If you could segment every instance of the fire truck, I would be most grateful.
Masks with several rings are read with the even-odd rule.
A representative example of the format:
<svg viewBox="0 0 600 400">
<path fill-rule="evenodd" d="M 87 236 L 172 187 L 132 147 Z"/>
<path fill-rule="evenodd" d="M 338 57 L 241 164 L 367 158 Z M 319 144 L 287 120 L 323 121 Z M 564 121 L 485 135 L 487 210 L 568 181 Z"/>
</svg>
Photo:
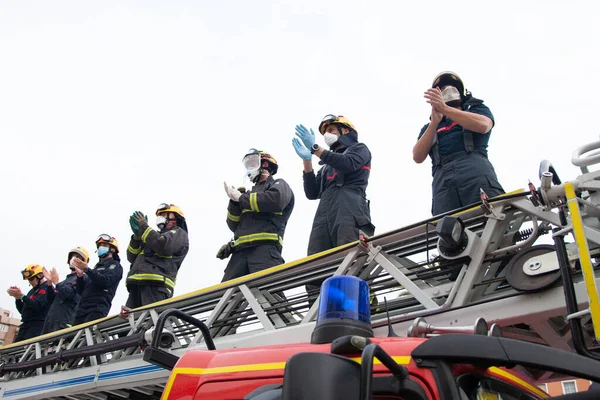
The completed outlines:
<svg viewBox="0 0 600 400">
<path fill-rule="evenodd" d="M 535 384 L 573 376 L 600 382 L 599 344 L 600 307 L 595 273 L 600 252 L 600 174 L 588 168 L 600 162 L 600 140 L 575 149 L 571 160 L 582 172 L 573 180 L 562 182 L 549 160 L 540 162 L 539 183 L 489 200 L 483 192 L 480 203 L 373 237 L 362 236 L 355 242 L 286 264 L 151 305 L 0 348 L 0 397 L 15 399 L 293 399 L 383 398 L 404 399 L 536 399 L 548 397 Z M 305 292 L 306 283 L 325 280 L 319 295 Z M 600 398 L 590 391 L 563 398 Z"/>
</svg>

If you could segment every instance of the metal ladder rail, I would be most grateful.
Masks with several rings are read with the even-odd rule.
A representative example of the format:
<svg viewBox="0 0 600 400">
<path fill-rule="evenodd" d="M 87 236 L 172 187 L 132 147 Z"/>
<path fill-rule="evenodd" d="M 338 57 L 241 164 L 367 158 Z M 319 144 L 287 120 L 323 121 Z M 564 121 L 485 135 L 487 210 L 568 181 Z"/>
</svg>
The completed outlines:
<svg viewBox="0 0 600 400">
<path fill-rule="evenodd" d="M 263 318 L 263 322 L 262 320 L 263 324 L 264 324 L 266 320 Z M 99 328 L 102 329 L 102 327 L 103 326 L 99 325 Z M 260 308 L 255 307 L 258 311 L 259 309 Z M 426 298 L 421 298 L 421 300 L 423 300 Z M 256 306 L 256 304 L 254 305 Z M 433 306 L 432 304 L 431 306 Z"/>
</svg>

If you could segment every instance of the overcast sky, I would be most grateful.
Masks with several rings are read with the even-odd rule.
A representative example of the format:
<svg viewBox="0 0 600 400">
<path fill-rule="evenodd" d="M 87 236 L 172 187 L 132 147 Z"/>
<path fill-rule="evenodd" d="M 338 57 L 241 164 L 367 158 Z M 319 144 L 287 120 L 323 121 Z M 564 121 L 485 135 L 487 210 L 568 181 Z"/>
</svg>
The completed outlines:
<svg viewBox="0 0 600 400">
<path fill-rule="evenodd" d="M 36 263 L 67 273 L 67 251 L 80 244 L 93 252 L 96 235 L 107 232 L 119 239 L 125 273 L 130 269 L 125 254 L 130 234 L 129 215 L 137 209 L 149 215 L 152 226 L 157 205 L 162 202 L 176 203 L 185 211 L 190 232 L 190 251 L 179 273 L 176 296 L 220 282 L 226 262 L 215 258 L 216 250 L 232 236 L 225 223 L 227 198 L 221 183 L 243 184 L 242 157 L 251 146 L 271 152 L 280 164 L 278 177 L 286 180 L 295 192 L 296 204 L 285 234 L 283 255 L 287 262 L 304 257 L 317 201 L 306 200 L 302 187 L 302 164 L 291 144 L 296 123 L 316 129 L 323 115 L 334 113 L 349 117 L 374 156 L 368 193 L 377 234 L 428 218 L 431 204 L 431 161 L 416 165 L 412 160 L 412 147 L 431 110 L 422 96 L 438 72 L 448 69 L 458 73 L 475 96 L 484 100 L 496 117 L 488 154 L 506 191 L 525 187 L 529 178 L 538 186 L 537 169 L 542 158 L 551 160 L 563 180 L 576 178 L 579 170 L 570 164 L 572 149 L 599 138 L 596 117 L 600 106 L 598 98 L 599 8 L 598 1 L 433 1 L 195 1 L 0 1 L 0 133 L 2 141 L 0 206 L 4 216 L 1 236 L 3 286 L 19 285 L 26 293 L 28 286 L 19 273 L 27 264 Z M 124 275 L 111 311 L 116 313 L 127 297 Z M 0 307 L 16 310 L 13 299 L 2 291 Z"/>
</svg>

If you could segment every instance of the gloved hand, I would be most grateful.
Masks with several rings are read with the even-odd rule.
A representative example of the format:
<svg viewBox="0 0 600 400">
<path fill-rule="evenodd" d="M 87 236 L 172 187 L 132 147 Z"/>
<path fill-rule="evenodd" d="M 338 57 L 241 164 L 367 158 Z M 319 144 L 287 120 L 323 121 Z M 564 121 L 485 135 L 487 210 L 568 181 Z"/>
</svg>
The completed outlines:
<svg viewBox="0 0 600 400">
<path fill-rule="evenodd" d="M 139 225 L 135 217 L 135 213 L 131 215 L 129 220 L 130 226 L 134 234 L 138 234 L 137 233 L 139 229 Z"/>
<path fill-rule="evenodd" d="M 231 255 L 233 248 L 233 243 L 234 242 L 230 241 L 229 242 L 222 246 L 219 250 L 216 255 L 216 257 L 222 260 L 229 257 Z"/>
<path fill-rule="evenodd" d="M 296 138 L 295 139 L 294 137 L 292 142 L 295 150 L 298 155 L 301 159 L 306 161 L 310 161 L 312 156 L 311 152 Z"/>
<path fill-rule="evenodd" d="M 239 202 L 239 198 L 241 197 L 242 193 L 238 190 L 232 185 L 228 185 L 225 181 L 224 184 L 224 188 L 226 193 L 231 200 L 235 202 Z"/>
<path fill-rule="evenodd" d="M 311 149 L 313 144 L 315 143 L 315 135 L 312 129 L 308 129 L 302 125 L 296 125 L 295 130 L 296 130 L 296 134 L 301 140 L 304 145 L 307 149 Z"/>
<path fill-rule="evenodd" d="M 138 225 L 138 227 L 144 225 L 148 225 L 148 217 L 141 212 L 139 211 L 137 211 L 133 213 L 133 216 L 136 221 Z"/>
<path fill-rule="evenodd" d="M 241 194 L 245 194 L 246 192 L 246 188 L 243 186 L 238 187 L 237 189 Z"/>
</svg>

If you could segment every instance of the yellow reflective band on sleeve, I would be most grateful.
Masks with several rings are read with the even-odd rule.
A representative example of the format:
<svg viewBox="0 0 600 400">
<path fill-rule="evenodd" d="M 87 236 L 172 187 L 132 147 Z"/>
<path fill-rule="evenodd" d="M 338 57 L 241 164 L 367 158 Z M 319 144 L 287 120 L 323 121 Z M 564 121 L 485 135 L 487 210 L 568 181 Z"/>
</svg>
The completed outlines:
<svg viewBox="0 0 600 400">
<path fill-rule="evenodd" d="M 568 208 L 571 215 L 571 222 L 573 227 L 573 231 L 579 254 L 579 259 L 583 273 L 586 290 L 588 295 L 589 309 L 596 340 L 600 340 L 600 300 L 596 284 L 594 271 L 590 255 L 588 243 L 585 235 L 583 223 L 580 212 L 578 202 L 572 182 L 567 182 L 564 186 Z"/>
<path fill-rule="evenodd" d="M 257 241 L 278 241 L 283 247 L 283 240 L 278 234 L 274 233 L 260 232 L 262 233 L 258 233 L 247 235 L 241 236 L 234 242 L 233 246 L 237 246 L 242 244 L 249 243 Z"/>
<path fill-rule="evenodd" d="M 147 237 L 152 230 L 152 228 L 148 227 L 144 232 L 142 236 L 141 237 L 142 240 L 145 244 L 146 242 Z"/>
<path fill-rule="evenodd" d="M 175 282 L 169 278 L 163 276 L 158 274 L 142 273 L 138 274 L 135 274 L 127 278 L 128 280 L 145 281 L 157 281 L 164 282 L 166 286 L 171 287 L 169 288 L 173 289 L 175 285 Z"/>
<path fill-rule="evenodd" d="M 240 220 L 240 216 L 238 216 L 231 214 L 228 210 L 227 214 L 227 218 L 230 220 L 235 222 L 239 222 Z"/>
<path fill-rule="evenodd" d="M 256 212 L 260 212 L 257 202 L 257 193 L 251 193 L 249 197 L 250 206 L 252 211 Z"/>
<path fill-rule="evenodd" d="M 168 259 L 174 258 L 173 257 L 172 255 L 168 256 L 158 254 L 154 254 L 157 256 L 161 258 Z"/>
<path fill-rule="evenodd" d="M 128 247 L 128 251 L 133 254 L 136 255 L 141 254 L 139 253 L 143 250 L 142 249 L 141 247 L 137 248 L 133 248 L 130 244 Z"/>
</svg>

